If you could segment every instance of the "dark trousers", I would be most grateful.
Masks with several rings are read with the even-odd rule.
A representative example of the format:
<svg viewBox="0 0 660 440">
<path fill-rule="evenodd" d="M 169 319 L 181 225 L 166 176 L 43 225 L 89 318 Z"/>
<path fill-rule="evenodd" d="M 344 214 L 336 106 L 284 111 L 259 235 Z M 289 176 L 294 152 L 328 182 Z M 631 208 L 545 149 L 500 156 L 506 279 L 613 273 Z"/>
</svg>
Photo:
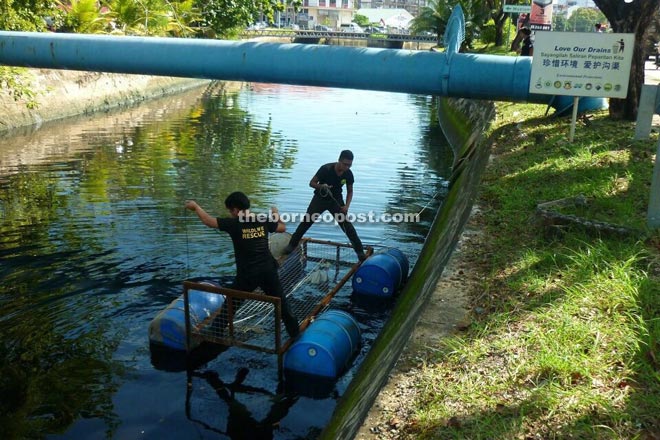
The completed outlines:
<svg viewBox="0 0 660 440">
<path fill-rule="evenodd" d="M 309 228 L 314 224 L 312 217 L 317 214 L 319 215 L 327 211 L 334 215 L 342 212 L 338 203 L 330 197 L 326 198 L 314 195 L 307 209 L 307 217 L 298 225 L 288 245 L 293 248 L 297 247 L 300 241 Z M 340 227 L 349 239 L 356 253 L 363 253 L 364 251 L 362 243 L 353 225 L 343 217 L 338 223 Z"/>
<path fill-rule="evenodd" d="M 274 260 L 272 267 L 259 271 L 250 272 L 249 274 L 241 274 L 237 275 L 236 280 L 229 288 L 247 292 L 253 292 L 258 286 L 262 289 L 266 295 L 274 297 L 280 298 L 281 302 L 282 320 L 289 336 L 293 338 L 299 334 L 299 326 L 298 321 L 291 310 L 281 284 L 277 271 L 277 267 Z M 228 325 L 227 308 L 223 307 L 221 314 L 221 321 L 223 328 Z M 234 298 L 232 302 L 234 315 L 245 300 Z"/>
</svg>

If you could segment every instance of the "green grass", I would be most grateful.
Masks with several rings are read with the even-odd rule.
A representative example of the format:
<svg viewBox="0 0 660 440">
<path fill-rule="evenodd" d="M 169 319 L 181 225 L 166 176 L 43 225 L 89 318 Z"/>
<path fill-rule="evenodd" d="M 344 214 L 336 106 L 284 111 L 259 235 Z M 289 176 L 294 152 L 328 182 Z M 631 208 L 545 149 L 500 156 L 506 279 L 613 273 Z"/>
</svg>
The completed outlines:
<svg viewBox="0 0 660 440">
<path fill-rule="evenodd" d="M 423 354 L 425 362 L 418 384 L 417 400 L 403 430 L 403 437 L 419 439 L 634 438 L 651 438 L 660 431 L 660 233 L 646 229 L 646 213 L 657 138 L 633 142 L 634 124 L 610 120 L 606 112 L 595 113 L 577 123 L 574 142 L 567 141 L 571 120 L 544 117 L 545 105 L 498 104 L 498 117 L 490 135 L 494 159 L 483 177 L 477 221 L 482 231 L 482 245 L 462 252 L 478 263 L 484 281 L 472 299 L 475 311 L 469 329 L 445 340 L 442 346 Z M 561 207 L 562 213 L 625 227 L 634 232 L 626 236 L 608 236 L 578 225 L 547 234 L 548 228 L 534 217 L 537 203 L 584 195 L 587 205 Z"/>
</svg>

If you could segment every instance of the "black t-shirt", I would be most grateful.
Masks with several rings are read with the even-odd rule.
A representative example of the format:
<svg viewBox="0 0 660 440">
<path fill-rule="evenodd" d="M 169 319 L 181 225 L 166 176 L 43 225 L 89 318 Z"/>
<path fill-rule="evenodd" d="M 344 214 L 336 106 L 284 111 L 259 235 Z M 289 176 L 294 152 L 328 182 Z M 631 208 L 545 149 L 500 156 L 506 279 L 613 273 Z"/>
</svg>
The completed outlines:
<svg viewBox="0 0 660 440">
<path fill-rule="evenodd" d="M 335 162 L 324 165 L 320 167 L 316 174 L 319 184 L 326 184 L 331 186 L 331 194 L 339 203 L 343 205 L 342 189 L 343 185 L 353 185 L 354 181 L 354 177 L 350 169 L 345 171 L 341 176 L 337 175 L 335 168 Z M 314 193 L 320 196 L 324 196 L 323 194 L 319 194 L 319 190 L 317 188 Z M 327 199 L 330 196 L 324 195 Z"/>
<path fill-rule="evenodd" d="M 218 226 L 218 230 L 227 232 L 230 236 L 232 240 L 234 248 L 237 271 L 239 276 L 258 272 L 275 267 L 273 264 L 275 261 L 269 249 L 268 234 L 276 231 L 277 227 L 277 222 L 269 219 L 266 221 L 259 221 L 255 217 L 254 221 L 241 221 L 237 218 L 217 218 Z"/>
<path fill-rule="evenodd" d="M 521 55 L 524 56 L 530 56 L 531 48 L 533 47 L 533 43 L 531 39 L 531 37 L 527 36 L 523 41 L 521 51 Z"/>
</svg>

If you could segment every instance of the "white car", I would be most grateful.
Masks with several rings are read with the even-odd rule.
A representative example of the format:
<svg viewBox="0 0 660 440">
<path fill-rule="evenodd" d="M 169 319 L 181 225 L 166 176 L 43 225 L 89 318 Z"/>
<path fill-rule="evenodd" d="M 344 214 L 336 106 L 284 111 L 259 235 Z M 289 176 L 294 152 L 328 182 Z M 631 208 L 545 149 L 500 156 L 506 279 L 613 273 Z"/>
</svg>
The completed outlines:
<svg viewBox="0 0 660 440">
<path fill-rule="evenodd" d="M 348 23 L 344 24 L 341 24 L 339 30 L 342 32 L 344 32 L 363 33 L 365 31 L 360 26 L 355 23 Z"/>
</svg>

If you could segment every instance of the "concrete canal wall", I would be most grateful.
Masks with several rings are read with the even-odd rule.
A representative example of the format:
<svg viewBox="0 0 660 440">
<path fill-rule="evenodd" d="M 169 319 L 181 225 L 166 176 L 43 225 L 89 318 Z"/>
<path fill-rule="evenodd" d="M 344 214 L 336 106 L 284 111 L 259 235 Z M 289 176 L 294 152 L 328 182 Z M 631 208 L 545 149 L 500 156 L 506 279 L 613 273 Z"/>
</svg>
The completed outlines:
<svg viewBox="0 0 660 440">
<path fill-rule="evenodd" d="M 133 75 L 41 69 L 27 69 L 26 82 L 35 94 L 36 107 L 32 109 L 28 108 L 24 99 L 15 100 L 5 87 L 0 90 L 0 133 L 18 128 L 42 124 L 43 122 L 56 120 L 78 115 L 107 111 L 114 108 L 133 105 L 151 98 L 177 93 L 193 88 L 209 84 L 209 80 L 185 78 L 161 77 L 142 75 Z"/>
</svg>

